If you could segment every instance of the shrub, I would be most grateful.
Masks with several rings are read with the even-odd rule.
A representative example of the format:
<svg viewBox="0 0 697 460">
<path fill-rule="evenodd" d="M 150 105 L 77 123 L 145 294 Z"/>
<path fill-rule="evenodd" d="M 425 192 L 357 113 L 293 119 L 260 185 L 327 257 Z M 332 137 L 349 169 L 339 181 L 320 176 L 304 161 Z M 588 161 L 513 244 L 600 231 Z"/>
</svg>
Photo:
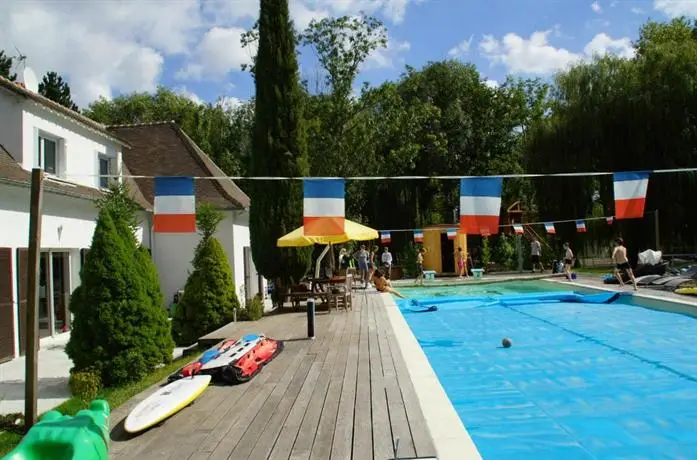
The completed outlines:
<svg viewBox="0 0 697 460">
<path fill-rule="evenodd" d="M 419 247 L 413 243 L 409 241 L 399 253 L 397 258 L 399 265 L 402 269 L 404 278 L 416 278 L 417 274 L 416 267 L 417 256 Z"/>
<path fill-rule="evenodd" d="M 69 387 L 72 395 L 88 402 L 95 399 L 102 385 L 100 375 L 95 369 L 86 369 L 82 371 L 70 370 Z"/>
<path fill-rule="evenodd" d="M 516 250 L 514 240 L 515 237 L 508 236 L 502 232 L 499 236 L 493 252 L 494 261 L 504 266 L 508 269 L 511 269 L 515 267 L 517 261 L 516 254 Z"/>
<path fill-rule="evenodd" d="M 66 350 L 77 371 L 92 369 L 99 375 L 102 383 L 107 386 L 116 386 L 141 379 L 158 365 L 171 359 L 173 343 L 169 337 L 169 325 L 162 305 L 160 289 L 147 252 L 138 248 L 134 233 L 132 216 L 125 205 L 125 188 L 115 187 L 101 206 L 90 250 L 81 271 L 81 286 L 74 291 L 70 301 L 70 309 L 74 316 L 72 331 Z"/>
<path fill-rule="evenodd" d="M 243 320 L 256 321 L 262 318 L 264 314 L 264 305 L 260 295 L 256 295 L 255 297 L 248 302 L 245 309 L 240 311 L 239 315 L 239 319 Z"/>
<path fill-rule="evenodd" d="M 481 262 L 484 268 L 486 269 L 489 263 L 491 258 L 491 254 L 489 242 L 489 238 L 487 236 L 483 236 L 481 242 Z"/>
<path fill-rule="evenodd" d="M 193 271 L 189 276 L 184 288 L 184 293 L 177 306 L 172 323 L 172 333 L 176 343 L 182 345 L 188 345 L 196 342 L 198 338 L 232 321 L 234 310 L 240 307 L 236 296 L 232 272 L 230 268 L 226 254 L 218 240 L 213 235 L 216 229 L 206 228 L 206 223 L 214 222 L 216 227 L 220 220 L 211 218 L 210 214 L 219 212 L 211 207 L 202 204 L 197 211 L 197 223 L 202 234 L 201 240 L 197 246 L 193 262 Z"/>
</svg>

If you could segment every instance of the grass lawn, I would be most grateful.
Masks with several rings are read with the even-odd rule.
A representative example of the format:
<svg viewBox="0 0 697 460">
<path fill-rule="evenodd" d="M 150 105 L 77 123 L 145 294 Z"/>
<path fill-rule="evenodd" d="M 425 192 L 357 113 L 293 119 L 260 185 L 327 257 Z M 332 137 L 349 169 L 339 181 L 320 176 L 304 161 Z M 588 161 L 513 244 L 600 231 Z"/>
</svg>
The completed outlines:
<svg viewBox="0 0 697 460">
<path fill-rule="evenodd" d="M 102 390 L 96 398 L 103 399 L 107 400 L 112 410 L 127 402 L 129 399 L 163 380 L 175 371 L 198 358 L 196 355 L 189 355 L 178 359 L 169 364 L 158 369 L 141 381 L 123 387 L 115 388 L 107 388 Z M 6 432 L 0 432 L 0 457 L 2 457 L 15 447 L 22 440 L 22 435 L 16 433 L 4 431 Z M 89 402 L 86 402 L 78 398 L 71 398 L 58 406 L 54 409 L 66 415 L 74 415 L 79 411 L 88 407 Z"/>
</svg>

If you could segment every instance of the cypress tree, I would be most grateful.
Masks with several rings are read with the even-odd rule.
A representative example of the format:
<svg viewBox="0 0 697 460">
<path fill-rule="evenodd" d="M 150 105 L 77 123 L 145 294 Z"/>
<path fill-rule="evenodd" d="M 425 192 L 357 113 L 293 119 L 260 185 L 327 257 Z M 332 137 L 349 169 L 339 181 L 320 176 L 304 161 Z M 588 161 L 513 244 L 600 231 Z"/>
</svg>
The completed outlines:
<svg viewBox="0 0 697 460">
<path fill-rule="evenodd" d="M 202 238 L 197 246 L 192 264 L 193 269 L 186 282 L 183 296 L 177 306 L 172 324 L 172 334 L 179 345 L 189 345 L 196 342 L 198 338 L 223 326 L 233 320 L 234 311 L 240 307 L 236 296 L 234 278 L 226 254 L 219 240 L 213 236 L 219 224 L 223 219 L 223 215 L 210 204 L 202 203 L 197 210 L 197 226 Z"/>
<path fill-rule="evenodd" d="M 90 250 L 81 271 L 81 285 L 73 292 L 70 302 L 70 309 L 74 316 L 71 334 L 66 350 L 77 371 L 92 369 L 99 373 L 102 382 L 108 386 L 115 386 L 140 379 L 160 364 L 170 361 L 174 344 L 170 334 L 170 326 L 163 306 L 162 295 L 154 265 L 146 250 L 138 247 L 132 226 L 134 205 L 128 198 L 125 186 L 115 185 L 105 199 L 99 202 L 100 211 Z"/>
<path fill-rule="evenodd" d="M 289 15 L 288 0 L 261 0 L 260 5 L 258 50 L 255 71 L 256 91 L 255 120 L 250 171 L 253 176 L 306 176 L 309 172 L 302 103 L 303 97 L 299 83 L 296 50 L 297 41 Z M 252 254 L 256 268 L 268 279 L 297 280 L 307 271 L 310 263 L 311 248 L 283 249 L 276 247 L 276 239 L 302 225 L 303 199 L 302 184 L 297 181 L 270 181 L 266 182 L 253 182 L 250 186 L 251 205 L 250 214 L 250 227 Z"/>
</svg>

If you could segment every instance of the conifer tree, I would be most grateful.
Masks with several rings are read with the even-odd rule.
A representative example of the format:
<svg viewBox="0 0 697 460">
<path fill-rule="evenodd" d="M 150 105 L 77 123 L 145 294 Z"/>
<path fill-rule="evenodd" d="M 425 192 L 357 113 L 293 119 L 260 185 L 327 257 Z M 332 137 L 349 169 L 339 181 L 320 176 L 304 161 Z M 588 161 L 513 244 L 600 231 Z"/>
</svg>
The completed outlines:
<svg viewBox="0 0 697 460">
<path fill-rule="evenodd" d="M 298 78 L 298 66 L 296 54 L 296 40 L 288 9 L 288 0 L 261 0 L 260 4 L 258 52 L 255 63 L 255 120 L 250 167 L 251 175 L 260 176 L 306 176 L 309 172 L 303 114 L 301 87 Z M 251 206 L 250 213 L 250 229 L 252 253 L 255 265 L 262 275 L 270 279 L 297 280 L 307 271 L 310 261 L 311 249 L 282 249 L 275 247 L 278 238 L 302 225 L 303 202 L 302 185 L 299 181 L 271 181 L 267 182 L 254 182 L 250 187 Z"/>
</svg>

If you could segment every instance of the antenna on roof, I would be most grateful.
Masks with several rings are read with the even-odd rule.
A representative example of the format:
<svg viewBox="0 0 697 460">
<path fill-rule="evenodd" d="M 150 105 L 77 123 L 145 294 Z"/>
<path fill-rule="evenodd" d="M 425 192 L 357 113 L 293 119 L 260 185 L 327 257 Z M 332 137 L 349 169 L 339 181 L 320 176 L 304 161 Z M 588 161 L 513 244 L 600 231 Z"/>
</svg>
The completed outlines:
<svg viewBox="0 0 697 460">
<path fill-rule="evenodd" d="M 21 53 L 21 51 L 15 46 L 17 53 L 16 59 L 18 63 L 17 68 L 17 82 L 23 86 L 26 89 L 35 93 L 38 93 L 38 78 L 32 69 L 26 65 L 27 56 Z M 21 64 L 21 70 L 19 67 Z"/>
<path fill-rule="evenodd" d="M 19 47 L 14 46 L 17 52 L 17 56 L 15 58 L 16 60 L 26 67 L 26 62 L 27 56 L 21 53 L 21 51 L 17 48 Z"/>
</svg>

